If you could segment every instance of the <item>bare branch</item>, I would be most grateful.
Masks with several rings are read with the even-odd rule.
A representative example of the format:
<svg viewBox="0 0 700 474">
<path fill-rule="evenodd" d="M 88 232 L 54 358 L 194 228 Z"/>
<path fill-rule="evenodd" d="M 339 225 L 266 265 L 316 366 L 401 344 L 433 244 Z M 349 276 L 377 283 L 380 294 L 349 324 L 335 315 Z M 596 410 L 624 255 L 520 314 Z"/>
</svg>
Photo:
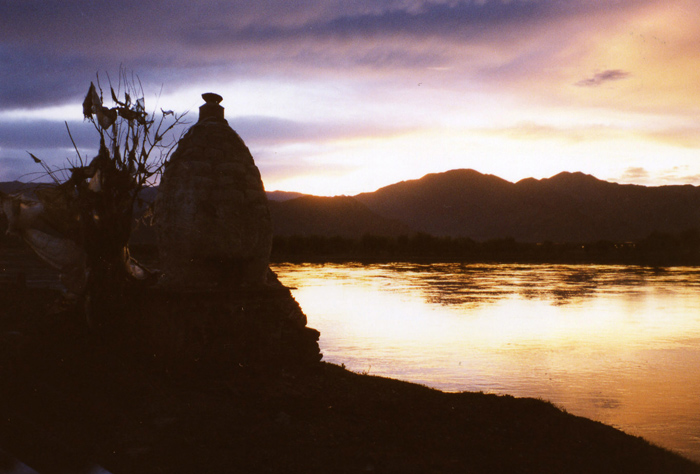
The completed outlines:
<svg viewBox="0 0 700 474">
<path fill-rule="evenodd" d="M 77 155 L 80 166 L 84 166 L 83 161 L 77 146 L 73 138 L 69 127 L 67 121 L 64 121 L 69 136 Z"/>
</svg>

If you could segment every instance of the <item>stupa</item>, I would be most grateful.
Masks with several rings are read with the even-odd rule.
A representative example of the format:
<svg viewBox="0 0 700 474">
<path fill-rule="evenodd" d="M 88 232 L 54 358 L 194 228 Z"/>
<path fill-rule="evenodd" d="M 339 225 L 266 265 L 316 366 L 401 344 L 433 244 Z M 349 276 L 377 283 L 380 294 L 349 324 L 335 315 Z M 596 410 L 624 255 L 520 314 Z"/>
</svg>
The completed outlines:
<svg viewBox="0 0 700 474">
<path fill-rule="evenodd" d="M 269 259 L 272 242 L 272 228 L 267 200 L 260 173 L 247 146 L 224 118 L 224 109 L 220 104 L 222 97 L 213 93 L 206 93 L 201 96 L 207 102 L 200 107 L 199 120 L 182 138 L 164 171 L 155 205 L 155 211 L 163 285 L 171 287 L 204 288 L 219 288 L 242 283 L 263 284 L 267 276 Z"/>
<path fill-rule="evenodd" d="M 206 92 L 198 121 L 183 136 L 164 171 L 154 207 L 162 279 L 156 286 L 144 291 L 128 318 L 134 344 L 164 366 L 166 371 L 187 373 L 226 370 L 249 366 L 266 369 L 285 366 L 311 366 L 322 358 L 318 344 L 319 332 L 306 326 L 307 318 L 287 287 L 282 284 L 268 265 L 273 236 L 270 214 L 262 180 L 249 149 L 225 119 L 221 96 Z"/>
</svg>

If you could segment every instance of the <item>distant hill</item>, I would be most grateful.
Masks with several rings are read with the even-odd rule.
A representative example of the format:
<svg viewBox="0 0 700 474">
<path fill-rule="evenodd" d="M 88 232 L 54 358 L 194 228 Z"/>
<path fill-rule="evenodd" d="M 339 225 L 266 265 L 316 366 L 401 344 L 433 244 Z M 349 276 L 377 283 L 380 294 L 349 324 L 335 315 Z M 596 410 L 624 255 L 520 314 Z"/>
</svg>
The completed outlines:
<svg viewBox="0 0 700 474">
<path fill-rule="evenodd" d="M 405 181 L 382 188 L 374 192 L 357 195 L 356 199 L 381 215 L 402 221 L 415 230 L 436 235 L 465 235 L 478 239 L 503 234 L 502 223 L 494 217 L 508 215 L 512 210 L 513 200 L 510 191 L 512 184 L 493 175 L 484 175 L 472 170 L 456 170 L 444 173 L 427 175 L 418 180 Z"/>
<path fill-rule="evenodd" d="M 269 201 L 274 234 L 279 236 L 298 235 L 319 235 L 326 236 L 359 237 L 365 234 L 370 234 L 392 236 L 411 233 L 412 229 L 402 223 L 380 216 L 352 197 L 342 196 L 330 197 L 304 196 L 282 202 L 274 201 Z"/>
<path fill-rule="evenodd" d="M 12 181 L 10 182 L 0 182 L 0 191 L 9 194 L 20 192 L 22 191 L 29 192 L 35 188 L 41 186 L 51 186 L 51 183 L 24 183 L 16 181 Z M 307 195 L 299 192 L 275 191 L 271 191 L 266 193 L 269 200 L 274 201 L 286 201 Z M 142 189 L 141 196 L 146 202 L 154 202 L 157 191 L 157 187 L 146 187 Z"/>
<path fill-rule="evenodd" d="M 447 172 L 427 175 L 420 179 L 402 182 L 382 188 L 372 193 L 364 193 L 354 197 L 379 215 L 403 222 L 415 230 L 435 235 L 465 236 L 477 240 L 511 237 L 522 242 L 588 242 L 601 240 L 626 241 L 641 239 L 655 231 L 678 232 L 700 226 L 700 188 L 691 185 L 651 187 L 610 183 L 582 173 L 561 173 L 551 178 L 538 180 L 531 178 L 512 183 L 491 175 L 485 175 L 472 170 L 453 170 Z"/>
<path fill-rule="evenodd" d="M 651 187 L 610 183 L 582 173 L 562 173 L 547 179 L 525 179 L 515 183 L 467 169 L 462 169 L 427 175 L 419 179 L 401 182 L 352 197 L 347 196 L 323 197 L 283 192 L 268 192 L 274 233 L 281 236 L 310 235 L 357 237 L 367 234 L 390 236 L 407 235 L 420 232 L 438 236 L 468 237 L 477 241 L 511 238 L 521 242 L 592 242 L 607 240 L 619 242 L 641 240 L 655 231 L 674 233 L 700 227 L 700 188 L 692 185 Z M 13 192 L 25 185 L 16 182 L 0 183 L 0 191 Z M 138 229 L 138 240 L 151 241 L 150 229 Z M 147 188 L 142 195 L 146 202 L 155 199 L 156 188 Z"/>
<path fill-rule="evenodd" d="M 4 182 L 0 183 L 0 192 L 9 193 L 13 193 L 18 191 L 22 186 L 27 186 L 22 183 L 15 181 L 11 181 L 13 182 Z"/>
<path fill-rule="evenodd" d="M 11 194 L 21 192 L 31 195 L 33 190 L 39 187 L 52 186 L 48 183 L 24 183 L 16 181 L 12 181 L 10 182 L 0 182 L 0 192 Z"/>
<path fill-rule="evenodd" d="M 308 196 L 305 194 L 296 192 L 278 191 L 269 191 L 265 193 L 267 194 L 268 201 L 285 201 L 297 198 L 304 196 Z"/>
</svg>

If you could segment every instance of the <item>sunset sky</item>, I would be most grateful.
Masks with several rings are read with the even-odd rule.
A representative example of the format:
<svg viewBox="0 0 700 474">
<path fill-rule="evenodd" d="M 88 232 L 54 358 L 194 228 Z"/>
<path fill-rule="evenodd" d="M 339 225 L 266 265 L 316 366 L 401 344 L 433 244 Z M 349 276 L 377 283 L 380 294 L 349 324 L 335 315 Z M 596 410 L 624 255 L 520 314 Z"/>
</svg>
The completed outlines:
<svg viewBox="0 0 700 474">
<path fill-rule="evenodd" d="M 189 120 L 195 120 L 203 91 L 221 93 L 228 121 L 250 147 L 268 190 L 287 190 L 323 195 L 352 194 L 454 168 L 470 168 L 514 181 L 527 177 L 546 178 L 563 171 L 581 171 L 609 181 L 649 185 L 700 184 L 700 3 L 696 0 L 360 0 L 150 1 L 0 0 L 0 182 L 38 171 L 27 150 L 59 168 L 75 156 L 63 122 L 67 120 L 82 152 L 92 155 L 97 147 L 96 131 L 82 120 L 81 102 L 95 74 L 117 76 L 120 66 L 138 75 L 146 88 L 146 107 L 190 111 Z"/>
</svg>

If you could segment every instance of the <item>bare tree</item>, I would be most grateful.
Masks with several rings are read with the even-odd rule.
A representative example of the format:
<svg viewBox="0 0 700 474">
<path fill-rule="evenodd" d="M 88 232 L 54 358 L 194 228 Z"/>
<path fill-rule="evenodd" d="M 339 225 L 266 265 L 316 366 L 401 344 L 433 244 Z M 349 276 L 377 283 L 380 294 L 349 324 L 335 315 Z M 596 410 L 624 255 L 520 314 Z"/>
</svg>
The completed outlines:
<svg viewBox="0 0 700 474">
<path fill-rule="evenodd" d="M 83 117 L 93 123 L 99 136 L 99 152 L 88 164 L 73 141 L 77 156 L 77 163 L 70 163 L 70 177 L 62 184 L 40 159 L 30 154 L 53 177 L 57 185 L 37 192 L 41 207 L 43 223 L 49 223 L 62 239 L 74 243 L 83 250 L 82 261 L 75 263 L 78 282 L 73 285 L 85 299 L 86 312 L 93 323 L 100 324 L 114 316 L 127 288 L 136 282 L 148 280 L 149 272 L 130 257 L 128 246 L 135 220 L 134 211 L 140 199 L 139 194 L 144 187 L 156 183 L 166 161 L 175 148 L 180 137 L 175 133 L 183 121 L 184 114 L 179 115 L 162 109 L 151 114 L 146 112 L 142 85 L 138 78 L 121 69 L 116 87 L 108 80 L 110 105 L 106 105 L 105 95 L 98 76 L 96 83 L 91 83 L 83 104 Z M 56 252 L 60 252 L 62 247 L 56 244 Z M 36 251 L 37 246 L 28 242 Z"/>
<path fill-rule="evenodd" d="M 133 212 L 142 188 L 157 179 L 165 162 L 177 144 L 177 137 L 171 133 L 182 121 L 183 116 L 161 109 L 158 117 L 146 112 L 142 85 L 135 76 L 129 77 L 121 70 L 116 92 L 110 81 L 109 91 L 113 103 L 111 107 L 106 107 L 98 76 L 97 86 L 92 82 L 83 103 L 83 116 L 92 122 L 100 137 L 99 153 L 88 166 L 75 167 L 68 182 L 74 191 L 78 207 L 82 244 L 86 254 L 86 302 L 92 317 L 106 319 L 117 302 L 122 301 L 124 288 L 132 281 L 146 279 L 143 270 L 130 257 L 128 247 L 134 221 Z"/>
</svg>

